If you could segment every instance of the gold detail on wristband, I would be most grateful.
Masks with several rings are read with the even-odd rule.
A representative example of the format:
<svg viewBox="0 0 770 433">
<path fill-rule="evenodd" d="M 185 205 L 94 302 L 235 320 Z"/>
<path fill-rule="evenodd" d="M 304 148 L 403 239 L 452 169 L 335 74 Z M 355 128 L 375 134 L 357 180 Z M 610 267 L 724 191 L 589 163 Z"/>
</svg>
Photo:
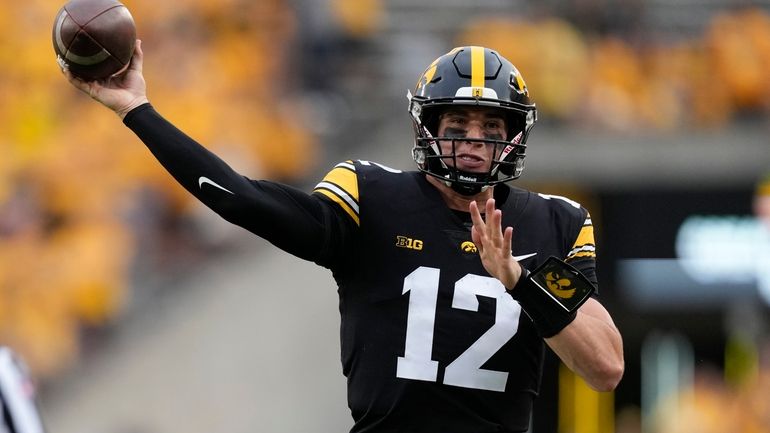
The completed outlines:
<svg viewBox="0 0 770 433">
<path fill-rule="evenodd" d="M 569 299 L 573 297 L 575 293 L 575 288 L 569 286 L 572 286 L 572 281 L 568 278 L 562 277 L 558 272 L 548 272 L 546 275 L 546 283 L 549 291 L 556 296 L 563 299 Z"/>
</svg>

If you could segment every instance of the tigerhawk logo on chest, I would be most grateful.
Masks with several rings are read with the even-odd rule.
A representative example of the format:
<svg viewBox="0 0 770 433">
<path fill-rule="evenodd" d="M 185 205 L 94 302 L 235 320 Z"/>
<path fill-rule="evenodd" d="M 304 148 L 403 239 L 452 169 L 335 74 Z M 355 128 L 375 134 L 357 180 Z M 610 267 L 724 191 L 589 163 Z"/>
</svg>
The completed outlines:
<svg viewBox="0 0 770 433">
<path fill-rule="evenodd" d="M 474 254 L 478 252 L 478 250 L 476 246 L 473 242 L 469 241 L 464 241 L 460 246 L 461 251 L 466 252 L 464 253 Z"/>
</svg>

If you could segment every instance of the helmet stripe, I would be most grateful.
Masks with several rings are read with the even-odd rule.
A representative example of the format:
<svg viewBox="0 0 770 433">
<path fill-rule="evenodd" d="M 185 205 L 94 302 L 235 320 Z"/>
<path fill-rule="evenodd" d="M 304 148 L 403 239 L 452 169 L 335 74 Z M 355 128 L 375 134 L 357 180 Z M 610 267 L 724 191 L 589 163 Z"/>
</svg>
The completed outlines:
<svg viewBox="0 0 770 433">
<path fill-rule="evenodd" d="M 473 46 L 471 49 L 471 88 L 485 88 L 485 47 Z"/>
</svg>

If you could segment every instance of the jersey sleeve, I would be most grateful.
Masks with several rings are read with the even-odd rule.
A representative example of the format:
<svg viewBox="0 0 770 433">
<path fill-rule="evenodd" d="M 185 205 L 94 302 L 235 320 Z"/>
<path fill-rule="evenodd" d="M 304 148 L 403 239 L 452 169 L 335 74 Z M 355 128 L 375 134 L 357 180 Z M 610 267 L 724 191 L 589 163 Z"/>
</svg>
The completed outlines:
<svg viewBox="0 0 770 433">
<path fill-rule="evenodd" d="M 309 194 L 291 186 L 264 180 L 252 180 L 237 173 L 225 162 L 160 116 L 148 103 L 132 110 L 123 121 L 145 144 L 165 169 L 186 189 L 199 200 L 226 220 L 244 228 L 291 254 L 326 267 L 331 267 L 350 238 L 350 225 L 347 219 L 340 218 L 335 205 L 315 194 Z"/>
<path fill-rule="evenodd" d="M 322 196 L 334 203 L 343 218 L 349 218 L 350 222 L 358 226 L 360 225 L 359 209 L 359 194 L 356 169 L 352 161 L 346 161 L 336 165 L 317 185 L 314 190 L 315 194 Z"/>
<path fill-rule="evenodd" d="M 564 260 L 579 270 L 598 288 L 598 280 L 596 270 L 596 249 L 592 219 L 589 212 L 585 209 L 580 207 L 582 224 L 574 241 L 570 250 Z"/>
<path fill-rule="evenodd" d="M 596 252 L 594 236 L 594 230 L 590 214 L 586 211 L 584 220 L 577 237 L 572 246 L 572 248 L 565 259 L 568 262 L 580 258 L 596 258 Z"/>
</svg>

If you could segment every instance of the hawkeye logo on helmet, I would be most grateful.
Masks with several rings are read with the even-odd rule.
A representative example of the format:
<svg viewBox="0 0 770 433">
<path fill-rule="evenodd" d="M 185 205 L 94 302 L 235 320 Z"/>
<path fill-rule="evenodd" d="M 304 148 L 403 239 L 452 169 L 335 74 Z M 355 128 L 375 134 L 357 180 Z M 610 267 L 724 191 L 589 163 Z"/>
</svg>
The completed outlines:
<svg viewBox="0 0 770 433">
<path fill-rule="evenodd" d="M 436 74 L 438 62 L 442 58 L 438 58 L 425 70 L 418 81 L 416 88 L 418 92 L 424 87 L 428 85 L 433 79 L 435 74 Z"/>
<path fill-rule="evenodd" d="M 528 90 L 525 82 L 522 76 L 519 71 L 514 68 L 511 73 L 510 82 L 511 87 L 519 94 L 528 95 Z"/>
<path fill-rule="evenodd" d="M 479 87 L 473 87 L 472 90 L 472 97 L 476 99 L 479 99 L 483 97 L 484 89 Z"/>
</svg>

